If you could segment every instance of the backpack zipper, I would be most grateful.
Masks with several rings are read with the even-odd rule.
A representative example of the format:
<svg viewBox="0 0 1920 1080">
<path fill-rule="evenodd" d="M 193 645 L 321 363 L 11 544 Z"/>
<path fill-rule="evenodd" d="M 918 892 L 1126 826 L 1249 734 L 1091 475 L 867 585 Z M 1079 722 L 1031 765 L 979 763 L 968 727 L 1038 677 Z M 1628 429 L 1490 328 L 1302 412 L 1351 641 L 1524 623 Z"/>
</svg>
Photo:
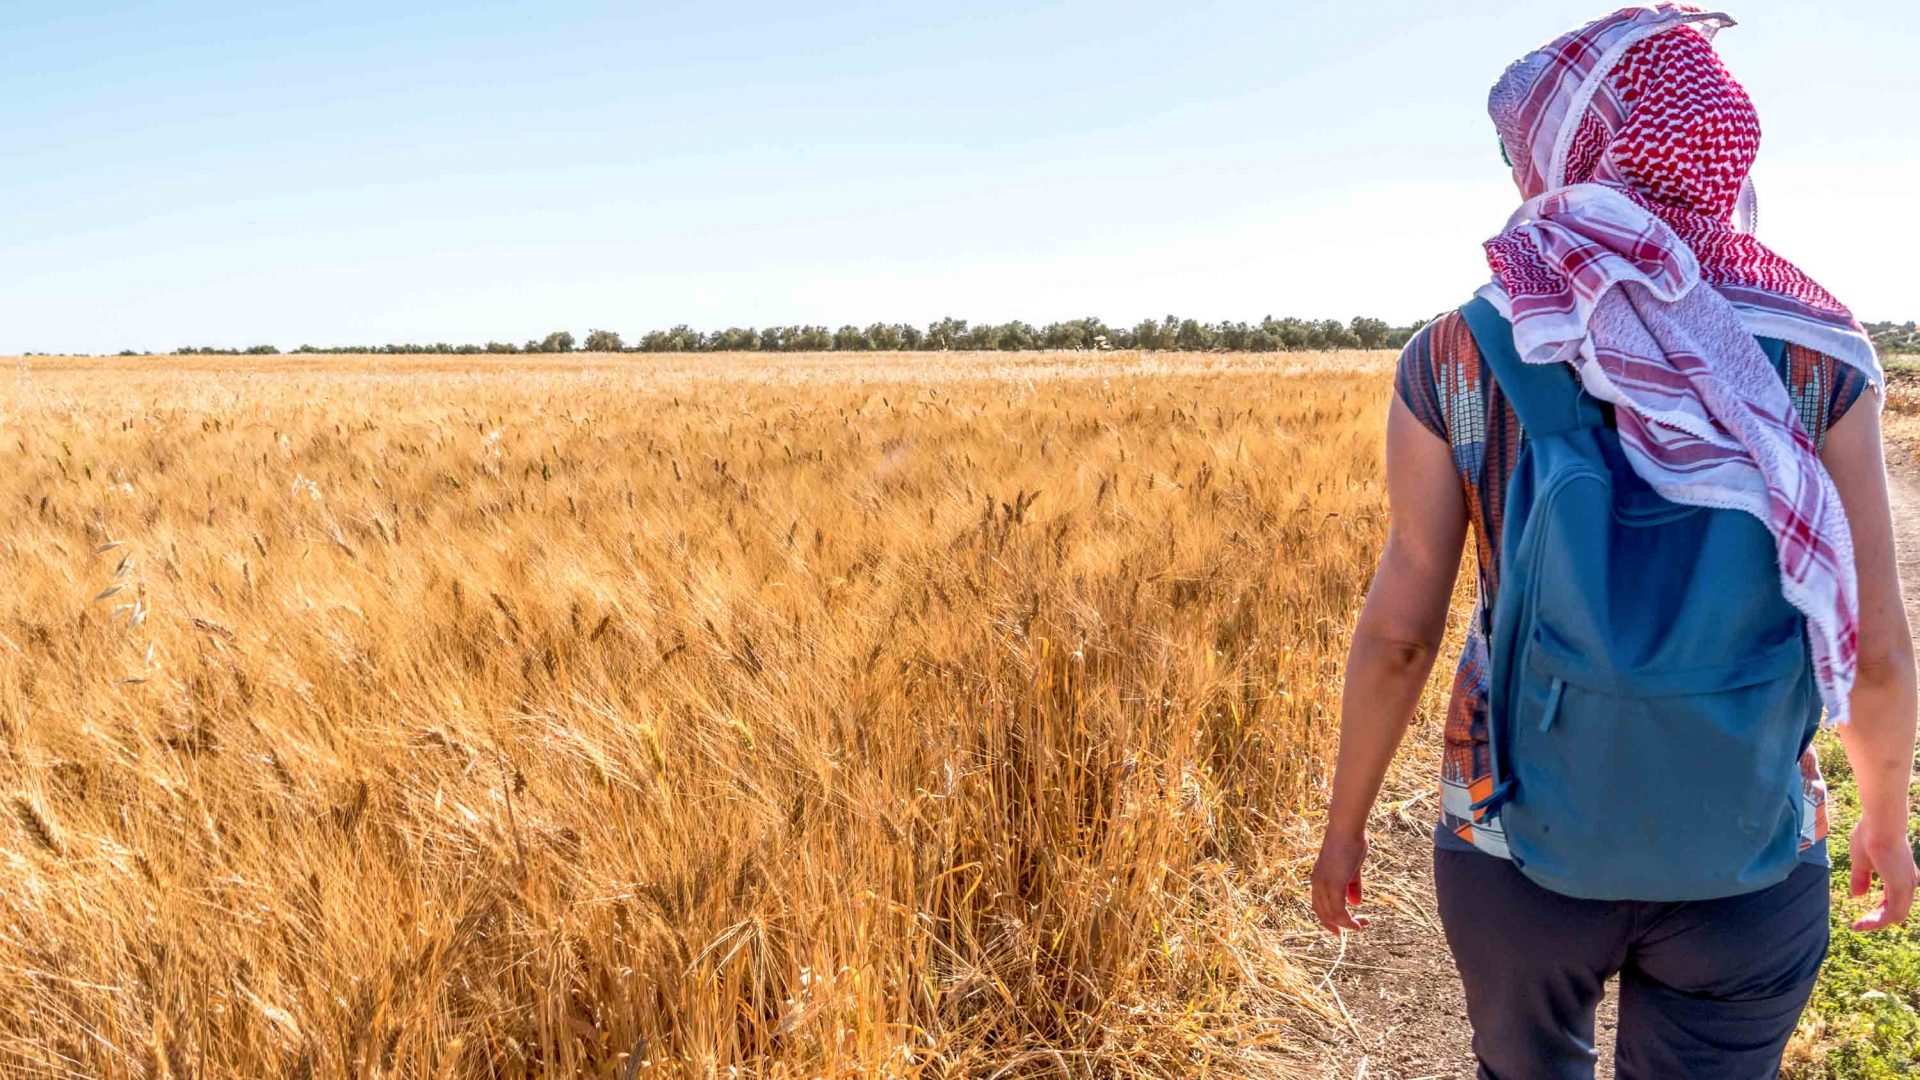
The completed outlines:
<svg viewBox="0 0 1920 1080">
<path fill-rule="evenodd" d="M 1490 778 L 1496 781 L 1489 795 L 1473 804 L 1469 809 L 1484 812 L 1478 821 L 1495 817 L 1514 794 L 1518 783 L 1506 755 L 1501 752 L 1501 719 L 1488 707 L 1488 734 Z M 1595 470 L 1583 469 L 1563 473 L 1536 495 L 1529 515 L 1530 519 L 1548 510 L 1564 488 L 1577 481 L 1592 480 L 1606 484 L 1607 478 Z M 1563 692 L 1563 680 L 1556 679 L 1549 709 L 1542 723 L 1542 731 L 1551 726 Z M 1530 642 L 1516 642 L 1515 652 L 1522 654 L 1510 658 L 1503 668 L 1503 673 L 1511 680 L 1514 669 L 1525 657 Z M 1524 536 L 1521 554 L 1528 561 L 1540 560 L 1539 537 Z M 1488 609 L 1485 615 L 1487 629 L 1486 637 L 1489 659 L 1493 657 L 1492 614 Z M 1537 446 L 1529 444 L 1516 467 L 1532 467 L 1526 456 L 1537 451 Z M 1528 609 L 1523 624 L 1530 626 L 1534 623 L 1534 612 Z"/>
<path fill-rule="evenodd" d="M 1557 676 L 1551 682 L 1550 691 L 1539 726 L 1539 730 L 1544 733 L 1550 730 L 1556 720 L 1566 686 L 1566 681 L 1562 678 Z"/>
</svg>

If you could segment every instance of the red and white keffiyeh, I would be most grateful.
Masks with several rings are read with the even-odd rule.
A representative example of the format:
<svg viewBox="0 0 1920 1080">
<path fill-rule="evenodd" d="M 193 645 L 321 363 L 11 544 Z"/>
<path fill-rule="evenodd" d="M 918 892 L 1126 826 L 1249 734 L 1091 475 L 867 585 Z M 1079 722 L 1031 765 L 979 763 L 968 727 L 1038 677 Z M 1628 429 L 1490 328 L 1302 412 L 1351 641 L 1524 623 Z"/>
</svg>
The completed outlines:
<svg viewBox="0 0 1920 1080">
<path fill-rule="evenodd" d="M 1776 540 L 1784 596 L 1808 617 L 1817 680 L 1831 721 L 1844 723 L 1857 665 L 1858 601 L 1851 537 L 1840 500 L 1779 378 L 1753 336 L 1770 336 L 1813 349 L 1864 371 L 1877 390 L 1884 382 L 1871 342 L 1845 305 L 1752 236 L 1753 194 L 1748 178 L 1761 133 L 1752 102 L 1715 55 L 1709 37 L 1733 19 L 1684 4 L 1664 2 L 1617 12 L 1557 39 L 1512 65 L 1490 94 L 1489 106 L 1525 201 L 1503 232 L 1485 244 L 1494 280 L 1480 291 L 1512 321 L 1517 349 L 1529 363 L 1572 362 L 1590 393 L 1614 405 L 1623 448 L 1636 473 L 1673 502 L 1750 511 L 1767 525 Z"/>
</svg>

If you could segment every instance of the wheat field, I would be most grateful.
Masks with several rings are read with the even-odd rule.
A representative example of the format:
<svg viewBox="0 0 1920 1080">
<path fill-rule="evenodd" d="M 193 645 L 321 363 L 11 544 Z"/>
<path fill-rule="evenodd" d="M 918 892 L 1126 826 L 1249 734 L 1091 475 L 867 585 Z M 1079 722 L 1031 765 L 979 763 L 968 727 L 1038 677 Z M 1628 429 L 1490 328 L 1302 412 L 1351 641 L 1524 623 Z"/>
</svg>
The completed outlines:
<svg viewBox="0 0 1920 1080">
<path fill-rule="evenodd" d="M 0 1070 L 7 1077 L 1287 1076 L 1325 1009 L 1307 964 L 1302 884 L 1333 739 L 1340 659 L 1385 527 L 1380 468 L 1389 356 L 1124 354 L 10 359 L 0 404 L 5 444 L 0 667 Z"/>
</svg>

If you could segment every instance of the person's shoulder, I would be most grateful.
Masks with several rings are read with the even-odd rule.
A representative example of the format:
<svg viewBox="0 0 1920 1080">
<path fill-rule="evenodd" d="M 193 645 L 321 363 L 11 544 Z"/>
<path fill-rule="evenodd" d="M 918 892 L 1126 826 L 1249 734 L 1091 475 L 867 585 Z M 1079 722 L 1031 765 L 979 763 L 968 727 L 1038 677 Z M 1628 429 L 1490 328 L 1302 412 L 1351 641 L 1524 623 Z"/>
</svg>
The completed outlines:
<svg viewBox="0 0 1920 1080">
<path fill-rule="evenodd" d="M 1478 351 L 1466 320 L 1459 308 L 1453 308 L 1431 318 L 1411 335 L 1402 353 L 1402 366 L 1417 365 L 1436 372 L 1443 366 L 1477 363 Z"/>
</svg>

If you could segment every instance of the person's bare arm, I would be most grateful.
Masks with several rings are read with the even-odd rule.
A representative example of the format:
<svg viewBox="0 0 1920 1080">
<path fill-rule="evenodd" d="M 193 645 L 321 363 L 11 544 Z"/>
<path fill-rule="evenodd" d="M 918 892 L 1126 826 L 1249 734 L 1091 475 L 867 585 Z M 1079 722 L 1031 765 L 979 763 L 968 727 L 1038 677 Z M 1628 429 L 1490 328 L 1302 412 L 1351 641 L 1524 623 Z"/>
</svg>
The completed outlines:
<svg viewBox="0 0 1920 1080">
<path fill-rule="evenodd" d="M 1852 533 L 1859 586 L 1859 668 L 1850 701 L 1851 719 L 1839 732 L 1858 786 L 1862 816 L 1851 834 L 1852 895 L 1866 896 L 1876 874 L 1885 886 L 1881 905 L 1854 923 L 1854 930 L 1874 931 L 1902 923 L 1912 908 L 1917 874 L 1908 832 L 1916 732 L 1916 678 L 1913 645 L 1900 585 L 1877 403 L 1863 399 L 1830 430 L 1822 456 L 1840 496 Z"/>
<path fill-rule="evenodd" d="M 1331 932 L 1365 928 L 1366 919 L 1352 915 L 1348 907 L 1361 901 L 1361 868 L 1366 852 L 1365 824 L 1391 761 L 1405 733 L 1444 638 L 1450 598 L 1459 567 L 1468 520 L 1462 488 L 1447 443 L 1423 426 L 1397 396 L 1388 421 L 1386 469 L 1390 522 L 1386 546 L 1355 629 L 1345 672 L 1340 740 L 1327 826 L 1311 882 L 1316 917 Z"/>
</svg>

